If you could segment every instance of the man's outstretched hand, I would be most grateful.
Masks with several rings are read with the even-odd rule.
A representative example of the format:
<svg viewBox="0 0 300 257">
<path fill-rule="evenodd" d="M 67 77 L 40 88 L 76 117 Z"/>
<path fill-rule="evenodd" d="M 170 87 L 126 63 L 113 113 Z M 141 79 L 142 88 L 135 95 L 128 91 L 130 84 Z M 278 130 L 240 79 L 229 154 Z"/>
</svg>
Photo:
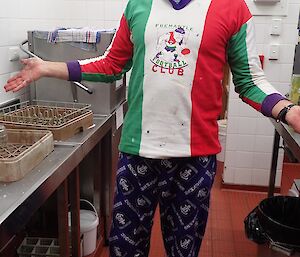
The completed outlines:
<svg viewBox="0 0 300 257">
<path fill-rule="evenodd" d="M 38 58 L 31 58 L 27 59 L 22 59 L 21 62 L 24 66 L 22 70 L 17 74 L 8 80 L 6 86 L 5 84 L 4 88 L 6 92 L 11 91 L 16 92 L 23 88 L 27 86 L 31 83 L 46 75 L 45 70 L 46 62 Z"/>
<path fill-rule="evenodd" d="M 16 92 L 23 88 L 27 86 L 31 83 L 43 77 L 52 77 L 65 80 L 68 80 L 69 76 L 68 68 L 66 63 L 62 62 L 55 62 L 45 61 L 39 58 L 34 58 L 24 59 L 20 61 L 24 66 L 22 70 L 17 74 L 8 80 L 4 88 L 6 92 L 11 91 Z"/>
</svg>

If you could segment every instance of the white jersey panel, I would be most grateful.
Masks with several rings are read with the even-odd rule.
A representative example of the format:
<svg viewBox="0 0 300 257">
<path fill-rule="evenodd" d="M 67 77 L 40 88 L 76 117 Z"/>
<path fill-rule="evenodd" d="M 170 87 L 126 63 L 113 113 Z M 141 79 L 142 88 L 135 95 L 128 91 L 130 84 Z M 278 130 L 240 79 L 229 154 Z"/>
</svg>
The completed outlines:
<svg viewBox="0 0 300 257">
<path fill-rule="evenodd" d="M 211 0 L 193 0 L 184 8 L 180 10 L 176 10 L 170 7 L 171 3 L 166 0 L 153 0 L 152 7 L 145 31 L 145 46 L 143 102 L 142 117 L 142 130 L 140 151 L 140 155 L 150 158 L 154 156 L 157 157 L 157 152 L 163 153 L 161 157 L 165 158 L 173 156 L 190 156 L 191 152 L 190 148 L 191 112 L 192 108 L 191 93 L 198 54 L 199 49 L 202 38 L 206 16 Z"/>
</svg>

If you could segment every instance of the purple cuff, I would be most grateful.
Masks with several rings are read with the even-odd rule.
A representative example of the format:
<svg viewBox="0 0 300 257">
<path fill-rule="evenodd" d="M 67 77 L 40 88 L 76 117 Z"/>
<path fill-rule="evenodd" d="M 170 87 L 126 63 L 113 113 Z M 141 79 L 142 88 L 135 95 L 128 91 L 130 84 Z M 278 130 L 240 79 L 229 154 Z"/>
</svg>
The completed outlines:
<svg viewBox="0 0 300 257">
<path fill-rule="evenodd" d="M 81 69 L 80 65 L 78 61 L 70 61 L 66 63 L 67 65 L 68 70 L 69 74 L 69 81 L 75 81 L 80 82 L 82 79 Z"/>
<path fill-rule="evenodd" d="M 262 103 L 261 112 L 264 115 L 268 117 L 272 117 L 272 110 L 275 105 L 280 101 L 282 100 L 286 100 L 287 98 L 283 96 L 282 95 L 277 93 L 273 93 L 273 94 L 267 96 Z"/>
</svg>

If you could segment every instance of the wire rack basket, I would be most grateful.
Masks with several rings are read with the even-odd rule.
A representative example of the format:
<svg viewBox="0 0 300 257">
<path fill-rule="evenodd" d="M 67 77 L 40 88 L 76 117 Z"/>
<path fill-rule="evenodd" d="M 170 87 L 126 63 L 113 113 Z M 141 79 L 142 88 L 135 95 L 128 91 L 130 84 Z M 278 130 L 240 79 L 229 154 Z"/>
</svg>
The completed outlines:
<svg viewBox="0 0 300 257">
<path fill-rule="evenodd" d="M 4 124 L 9 128 L 19 128 L 44 129 L 51 130 L 54 135 L 54 139 L 59 140 L 63 140 L 92 125 L 93 123 L 93 115 L 91 109 L 91 105 L 87 104 L 60 102 L 48 101 L 34 100 L 30 102 L 29 101 L 23 102 L 0 109 L 0 123 Z"/>
<path fill-rule="evenodd" d="M 54 150 L 53 136 L 50 131 L 42 130 L 29 130 L 7 129 L 7 141 L 0 144 L 0 181 L 5 182 L 10 182 L 20 180 L 37 165 L 48 155 Z"/>
<path fill-rule="evenodd" d="M 0 144 L 0 159 L 8 159 L 17 157 L 31 147 L 31 145 L 29 144 L 12 144 L 6 143 L 8 144 Z"/>
<path fill-rule="evenodd" d="M 17 252 L 19 257 L 57 257 L 61 256 L 60 253 L 60 248 L 59 243 L 57 238 L 51 238 L 31 237 L 25 237 L 20 246 L 18 247 Z M 81 248 L 82 250 L 82 245 L 83 243 L 82 239 L 80 240 Z M 80 252 L 80 257 L 82 256 L 82 252 Z M 70 249 L 71 251 L 71 246 Z"/>
</svg>

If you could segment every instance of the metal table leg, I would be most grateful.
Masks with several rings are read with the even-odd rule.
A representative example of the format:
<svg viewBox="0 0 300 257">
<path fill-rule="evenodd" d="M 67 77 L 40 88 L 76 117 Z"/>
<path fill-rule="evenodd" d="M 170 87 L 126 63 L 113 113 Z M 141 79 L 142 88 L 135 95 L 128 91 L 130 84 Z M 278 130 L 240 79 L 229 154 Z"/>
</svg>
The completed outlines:
<svg viewBox="0 0 300 257">
<path fill-rule="evenodd" d="M 71 222 L 71 232 L 72 256 L 76 257 L 80 257 L 81 255 L 80 242 L 80 199 L 79 178 L 79 167 L 77 167 L 71 174 L 69 177 L 69 189 L 70 195 L 69 193 L 70 200 Z"/>
<path fill-rule="evenodd" d="M 111 130 L 103 139 L 101 143 L 101 168 L 103 177 L 102 186 L 102 190 L 103 195 L 102 196 L 103 202 L 104 226 L 104 235 L 105 243 L 107 246 L 108 242 L 110 227 L 110 220 L 111 210 L 110 205 L 111 201 L 110 197 L 111 187 L 111 183 L 112 163 L 111 165 L 112 159 L 112 151 L 111 142 L 112 144 L 111 137 Z"/>
<path fill-rule="evenodd" d="M 269 180 L 269 184 L 268 197 L 270 197 L 274 195 L 275 187 L 276 172 L 277 168 L 277 164 L 279 148 L 280 137 L 279 133 L 275 130 L 273 145 L 272 160 L 270 174 Z"/>
<path fill-rule="evenodd" d="M 57 202 L 58 224 L 58 237 L 60 248 L 60 256 L 70 256 L 69 241 L 68 217 L 68 187 L 67 180 L 64 180 L 57 190 Z"/>
</svg>

